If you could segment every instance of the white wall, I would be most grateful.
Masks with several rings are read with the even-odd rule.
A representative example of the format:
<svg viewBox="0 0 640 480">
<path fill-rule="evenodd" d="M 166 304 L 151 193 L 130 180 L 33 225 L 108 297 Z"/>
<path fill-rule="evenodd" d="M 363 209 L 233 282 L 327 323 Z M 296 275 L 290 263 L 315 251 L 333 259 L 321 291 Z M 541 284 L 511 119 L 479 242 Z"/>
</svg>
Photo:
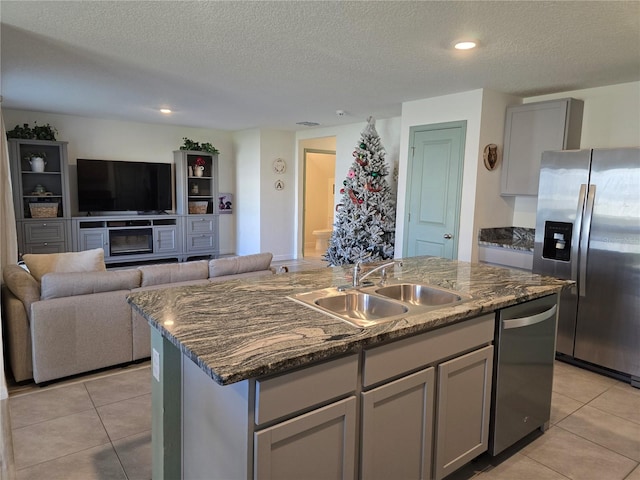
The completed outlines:
<svg viewBox="0 0 640 480">
<path fill-rule="evenodd" d="M 58 130 L 57 140 L 68 141 L 68 149 L 71 207 L 72 215 L 78 211 L 77 202 L 76 158 L 83 158 L 173 163 L 173 151 L 178 149 L 183 143 L 184 136 L 200 143 L 207 142 L 211 143 L 220 150 L 219 163 L 220 189 L 233 193 L 232 189 L 224 190 L 224 186 L 233 185 L 235 172 L 233 144 L 231 133 L 211 130 L 159 124 L 149 124 L 46 113 L 3 109 L 3 114 L 8 131 L 24 123 L 50 124 Z M 233 229 L 233 215 L 222 215 L 220 221 L 220 253 L 234 252 L 235 247 L 235 233 Z"/>
<path fill-rule="evenodd" d="M 472 243 L 472 261 L 477 261 L 477 244 L 475 240 L 480 228 L 510 226 L 512 221 L 514 206 L 514 197 L 501 197 L 501 174 L 502 162 L 499 161 L 497 168 L 491 171 L 485 169 L 483 156 L 485 146 L 492 143 L 498 145 L 499 157 L 502 158 L 506 107 L 510 105 L 521 103 L 520 98 L 485 89 L 482 96 L 482 110 L 479 140 L 479 150 L 476 157 L 477 163 L 476 194 L 475 199 L 474 230 L 474 237 Z"/>
<path fill-rule="evenodd" d="M 354 160 L 352 154 L 358 143 L 362 132 L 366 125 L 366 120 L 359 123 L 340 126 L 308 129 L 296 132 L 297 152 L 296 150 L 297 182 L 296 209 L 297 213 L 296 226 L 297 235 L 296 246 L 297 255 L 301 258 L 303 240 L 302 223 L 303 187 L 304 183 L 303 173 L 304 149 L 310 148 L 336 151 L 336 166 L 335 170 L 336 188 L 334 199 L 334 206 L 341 202 L 340 186 Z M 376 128 L 386 153 L 385 158 L 390 167 L 391 173 L 399 160 L 399 146 L 401 123 L 400 117 L 394 117 L 389 119 L 376 119 Z M 393 191 L 397 189 L 392 173 L 388 179 Z M 396 236 L 396 253 L 398 246 L 398 241 Z"/>
<path fill-rule="evenodd" d="M 295 231 L 293 227 L 293 220 L 295 216 L 295 171 L 294 164 L 295 136 L 294 132 L 267 130 L 262 130 L 260 137 L 261 170 L 260 175 L 260 224 L 261 228 L 260 241 L 260 251 L 273 253 L 274 260 L 288 260 L 295 257 Z M 277 174 L 272 170 L 273 163 L 276 158 L 281 158 L 287 163 L 287 168 L 284 174 Z M 284 185 L 284 190 L 275 190 L 275 183 L 278 179 L 283 181 Z M 243 179 L 239 176 L 239 180 Z"/>
<path fill-rule="evenodd" d="M 474 223 L 476 192 L 476 179 L 478 168 L 478 158 L 483 101 L 483 90 L 478 90 L 462 93 L 403 103 L 402 110 L 402 117 L 398 190 L 398 206 L 396 224 L 396 257 L 402 256 L 402 249 L 404 245 L 405 202 L 407 186 L 409 135 L 410 128 L 414 126 L 427 125 L 455 121 L 467 120 L 463 173 L 463 183 L 458 248 L 458 259 L 470 261 L 477 242 L 474 233 Z"/>
<path fill-rule="evenodd" d="M 237 218 L 236 225 L 236 248 L 235 253 L 239 255 L 257 253 L 261 251 L 261 240 L 260 236 L 261 230 L 260 220 L 261 184 L 260 176 L 261 172 L 260 155 L 260 131 L 255 129 L 234 133 L 233 137 L 235 153 L 236 185 L 234 200 Z"/>
<path fill-rule="evenodd" d="M 630 146 L 640 146 L 640 81 L 588 89 L 570 91 L 547 95 L 526 98 L 523 102 L 528 103 L 569 97 L 584 100 L 584 110 L 580 148 L 612 148 Z M 534 228 L 537 204 L 537 197 L 525 197 L 521 196 L 515 198 L 513 225 Z"/>
</svg>

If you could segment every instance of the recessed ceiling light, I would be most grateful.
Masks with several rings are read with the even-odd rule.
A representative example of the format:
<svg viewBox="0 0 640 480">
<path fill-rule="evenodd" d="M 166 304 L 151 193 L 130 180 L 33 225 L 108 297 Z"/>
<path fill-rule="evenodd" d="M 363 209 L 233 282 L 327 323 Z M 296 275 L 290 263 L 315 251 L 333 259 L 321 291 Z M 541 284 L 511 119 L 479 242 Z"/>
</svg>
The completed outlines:
<svg viewBox="0 0 640 480">
<path fill-rule="evenodd" d="M 166 114 L 171 114 L 172 112 L 172 110 L 167 108 L 161 108 L 160 111 L 161 113 Z"/>
<path fill-rule="evenodd" d="M 475 48 L 477 46 L 478 42 L 473 40 L 464 40 L 466 41 L 457 42 L 454 46 L 455 49 L 462 50 L 467 50 Z"/>
</svg>

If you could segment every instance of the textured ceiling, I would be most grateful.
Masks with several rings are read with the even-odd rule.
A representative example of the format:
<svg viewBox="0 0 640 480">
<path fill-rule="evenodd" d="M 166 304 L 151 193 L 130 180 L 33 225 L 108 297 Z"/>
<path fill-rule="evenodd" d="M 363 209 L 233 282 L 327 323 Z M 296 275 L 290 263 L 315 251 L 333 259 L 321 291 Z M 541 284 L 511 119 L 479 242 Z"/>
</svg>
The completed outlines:
<svg viewBox="0 0 640 480">
<path fill-rule="evenodd" d="M 482 88 L 523 96 L 529 96 L 640 80 L 640 1 L 337 1 L 75 1 L 0 1 L 0 6 L 1 30 L 1 85 L 4 107 L 9 108 L 228 130 L 254 128 L 299 129 L 295 122 L 312 121 L 327 125 L 361 122 L 370 114 L 382 118 L 400 115 L 402 102 Z M 478 38 L 482 46 L 473 52 L 452 51 L 451 42 L 464 37 Z M 165 105 L 176 112 L 170 117 L 161 116 L 157 110 Z M 335 110 L 344 110 L 347 114 L 338 118 Z"/>
</svg>

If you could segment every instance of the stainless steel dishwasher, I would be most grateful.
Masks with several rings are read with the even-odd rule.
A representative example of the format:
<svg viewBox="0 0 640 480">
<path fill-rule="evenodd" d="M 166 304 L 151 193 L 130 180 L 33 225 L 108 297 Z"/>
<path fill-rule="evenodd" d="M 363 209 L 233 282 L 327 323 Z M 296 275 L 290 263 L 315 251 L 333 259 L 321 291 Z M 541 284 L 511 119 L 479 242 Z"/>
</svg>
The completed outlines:
<svg viewBox="0 0 640 480">
<path fill-rule="evenodd" d="M 558 295 L 552 295 L 500 310 L 497 317 L 493 384 L 491 417 L 489 437 L 489 451 L 492 456 L 498 454 L 538 428 L 546 431 L 550 417 L 556 335 Z"/>
</svg>

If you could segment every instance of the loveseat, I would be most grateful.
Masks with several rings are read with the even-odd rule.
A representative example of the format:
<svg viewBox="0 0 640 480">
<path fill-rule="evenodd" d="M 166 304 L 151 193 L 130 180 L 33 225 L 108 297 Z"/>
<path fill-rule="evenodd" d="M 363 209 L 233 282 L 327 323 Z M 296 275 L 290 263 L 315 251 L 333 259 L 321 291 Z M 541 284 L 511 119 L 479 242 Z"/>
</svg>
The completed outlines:
<svg viewBox="0 0 640 480">
<path fill-rule="evenodd" d="M 98 260 L 92 259 L 89 266 L 78 266 L 78 261 L 67 262 L 58 259 L 76 258 L 69 255 L 87 255 L 87 252 L 58 254 L 42 268 L 37 255 L 24 256 L 29 271 L 19 265 L 7 265 L 3 271 L 4 283 L 2 291 L 3 329 L 6 340 L 7 357 L 15 380 L 19 382 L 33 378 L 36 383 L 48 382 L 57 379 L 106 367 L 132 362 L 150 357 L 150 327 L 144 318 L 130 307 L 126 300 L 128 293 L 141 290 L 203 284 L 250 276 L 270 275 L 275 272 L 270 266 L 272 254 L 268 253 L 166 264 L 148 265 L 116 270 L 106 270 L 100 248 L 89 252 L 98 255 Z"/>
</svg>

